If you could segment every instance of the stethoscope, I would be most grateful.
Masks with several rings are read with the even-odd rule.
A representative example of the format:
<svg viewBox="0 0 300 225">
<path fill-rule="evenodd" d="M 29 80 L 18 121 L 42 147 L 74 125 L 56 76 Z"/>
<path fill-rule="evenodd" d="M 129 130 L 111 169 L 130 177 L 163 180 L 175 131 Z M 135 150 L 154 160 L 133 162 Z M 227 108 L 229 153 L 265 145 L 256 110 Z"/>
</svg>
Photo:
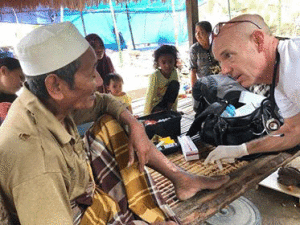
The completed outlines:
<svg viewBox="0 0 300 225">
<path fill-rule="evenodd" d="M 264 131 L 263 129 L 262 133 L 264 132 L 268 133 L 266 134 L 273 137 L 283 137 L 284 135 L 283 133 L 279 134 L 272 134 L 270 133 L 279 129 L 281 124 L 278 119 L 272 118 L 271 118 L 266 121 L 265 120 L 264 116 L 262 114 L 262 122 L 264 127 Z"/>
<path fill-rule="evenodd" d="M 264 105 L 269 103 L 267 102 L 268 100 L 271 105 L 271 112 L 268 112 L 271 114 L 271 118 L 267 120 L 265 119 L 263 111 L 262 114 L 262 122 L 264 127 L 263 131 L 259 134 L 256 135 L 260 135 L 264 133 L 264 132 L 268 133 L 266 134 L 273 137 L 283 137 L 284 135 L 283 133 L 279 134 L 272 134 L 270 133 L 277 130 L 280 128 L 281 124 L 279 120 L 274 117 L 276 117 L 275 114 L 274 109 L 275 111 L 275 100 L 274 95 L 275 85 L 277 73 L 278 66 L 280 58 L 280 57 L 278 50 L 276 56 L 276 61 L 274 67 L 274 71 L 272 83 L 270 90 L 270 98 L 264 99 L 261 105 L 262 110 L 264 109 Z"/>
<path fill-rule="evenodd" d="M 266 119 L 263 112 L 261 114 L 262 119 L 263 129 L 261 132 L 257 133 L 254 132 L 252 133 L 259 136 L 266 132 L 267 135 L 275 137 L 282 137 L 285 135 L 283 134 L 272 134 L 271 132 L 278 130 L 280 128 L 281 124 L 279 120 L 275 118 L 274 112 L 274 110 L 271 105 L 271 111 L 267 112 L 270 114 L 271 118 L 266 120 Z M 261 110 L 263 111 L 266 107 L 265 105 L 269 103 L 270 105 L 274 104 L 274 102 L 271 102 L 270 99 L 267 98 L 266 100 L 265 98 L 261 104 Z"/>
</svg>

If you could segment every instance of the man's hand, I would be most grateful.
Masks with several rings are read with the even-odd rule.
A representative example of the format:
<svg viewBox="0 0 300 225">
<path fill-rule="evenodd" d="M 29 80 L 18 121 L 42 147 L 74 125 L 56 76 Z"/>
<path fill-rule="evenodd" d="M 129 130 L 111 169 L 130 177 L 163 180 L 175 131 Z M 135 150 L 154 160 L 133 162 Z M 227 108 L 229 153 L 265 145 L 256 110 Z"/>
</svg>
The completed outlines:
<svg viewBox="0 0 300 225">
<path fill-rule="evenodd" d="M 225 146 L 221 145 L 219 146 L 210 153 L 204 162 L 205 165 L 209 163 L 213 163 L 217 161 L 218 160 L 222 159 L 239 158 L 243 156 L 250 154 L 248 153 L 246 144 L 245 143 L 241 145 L 231 146 Z"/>
<path fill-rule="evenodd" d="M 149 157 L 149 153 L 151 152 L 151 148 L 153 148 L 154 147 L 152 142 L 151 142 L 146 134 L 144 126 L 140 123 L 137 123 L 132 126 L 130 126 L 130 131 L 128 147 L 129 147 L 129 157 L 128 166 L 131 166 L 134 162 L 134 158 L 135 154 L 134 153 L 136 152 L 138 158 L 139 164 L 139 168 L 140 172 L 143 172 L 144 168 L 144 166 L 148 163 Z"/>
</svg>

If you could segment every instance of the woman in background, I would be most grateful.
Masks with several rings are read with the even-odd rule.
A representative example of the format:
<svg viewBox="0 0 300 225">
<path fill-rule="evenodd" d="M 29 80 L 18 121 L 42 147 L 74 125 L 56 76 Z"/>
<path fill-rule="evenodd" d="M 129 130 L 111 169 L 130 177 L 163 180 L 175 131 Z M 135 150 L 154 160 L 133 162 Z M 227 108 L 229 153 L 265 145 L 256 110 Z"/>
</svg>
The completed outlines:
<svg viewBox="0 0 300 225">
<path fill-rule="evenodd" d="M 203 21 L 196 23 L 195 30 L 195 35 L 197 42 L 192 45 L 190 49 L 190 59 L 191 81 L 191 87 L 193 87 L 196 82 L 198 78 L 209 75 L 216 74 L 220 72 L 220 68 L 219 68 L 218 63 L 214 58 L 211 51 L 211 43 L 210 38 L 212 30 L 211 24 L 207 21 Z"/>
<path fill-rule="evenodd" d="M 22 86 L 23 86 L 24 78 L 23 72 L 22 72 L 20 64 L 18 60 L 10 57 L 6 57 L 4 58 L 0 58 L 0 125 L 2 124 L 12 103 L 17 97 L 16 92 L 19 91 Z"/>
<path fill-rule="evenodd" d="M 6 58 L 0 58 L 0 102 L 8 102 L 12 103 L 17 97 L 16 92 L 20 90 L 20 89 L 23 85 L 24 80 L 24 76 L 19 62 L 17 59 L 9 57 L 4 57 Z"/>
<path fill-rule="evenodd" d="M 97 56 L 98 60 L 97 70 L 104 81 L 106 77 L 109 73 L 111 73 L 115 72 L 115 70 L 111 60 L 109 56 L 106 55 L 105 51 L 105 47 L 103 41 L 98 35 L 93 33 L 86 36 L 85 38 L 90 44 L 93 48 L 94 49 Z M 102 86 L 99 87 L 98 91 L 101 93 L 108 93 L 108 92 L 103 84 Z"/>
</svg>

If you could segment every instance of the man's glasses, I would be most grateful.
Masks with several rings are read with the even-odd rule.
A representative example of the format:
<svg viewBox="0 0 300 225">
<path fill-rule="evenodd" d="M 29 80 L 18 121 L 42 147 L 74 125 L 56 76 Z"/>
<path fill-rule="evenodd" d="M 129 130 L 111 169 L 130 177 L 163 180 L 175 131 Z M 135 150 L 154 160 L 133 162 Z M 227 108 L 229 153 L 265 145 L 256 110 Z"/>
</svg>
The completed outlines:
<svg viewBox="0 0 300 225">
<path fill-rule="evenodd" d="M 218 23 L 214 28 L 212 34 L 212 39 L 214 39 L 219 34 L 222 27 L 227 24 L 242 23 L 246 22 L 251 23 L 257 27 L 257 28 L 262 29 L 260 26 L 253 22 L 249 20 L 239 20 L 241 21 L 236 21 L 222 22 Z"/>
</svg>

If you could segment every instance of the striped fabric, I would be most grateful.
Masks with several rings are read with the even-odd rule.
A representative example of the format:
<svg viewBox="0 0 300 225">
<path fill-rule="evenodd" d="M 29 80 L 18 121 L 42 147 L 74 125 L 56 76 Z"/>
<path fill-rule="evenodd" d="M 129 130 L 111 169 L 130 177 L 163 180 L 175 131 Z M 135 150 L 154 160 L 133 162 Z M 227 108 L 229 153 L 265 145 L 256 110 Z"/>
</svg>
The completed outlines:
<svg viewBox="0 0 300 225">
<path fill-rule="evenodd" d="M 249 86 L 249 91 L 253 92 L 253 93 L 267 97 L 270 95 L 270 85 L 268 84 L 256 84 L 254 85 L 250 87 Z"/>
<path fill-rule="evenodd" d="M 147 170 L 143 173 L 139 172 L 137 162 L 130 167 L 127 167 L 128 157 L 128 137 L 125 131 L 113 117 L 104 114 L 87 133 L 85 137 L 85 142 L 87 145 L 87 153 L 90 160 L 94 178 L 97 186 L 94 196 L 93 204 L 86 210 L 80 224 L 145 224 L 152 223 L 156 221 L 173 220 L 180 224 L 179 220 L 175 216 L 173 212 L 168 205 L 164 203 Z"/>
</svg>

